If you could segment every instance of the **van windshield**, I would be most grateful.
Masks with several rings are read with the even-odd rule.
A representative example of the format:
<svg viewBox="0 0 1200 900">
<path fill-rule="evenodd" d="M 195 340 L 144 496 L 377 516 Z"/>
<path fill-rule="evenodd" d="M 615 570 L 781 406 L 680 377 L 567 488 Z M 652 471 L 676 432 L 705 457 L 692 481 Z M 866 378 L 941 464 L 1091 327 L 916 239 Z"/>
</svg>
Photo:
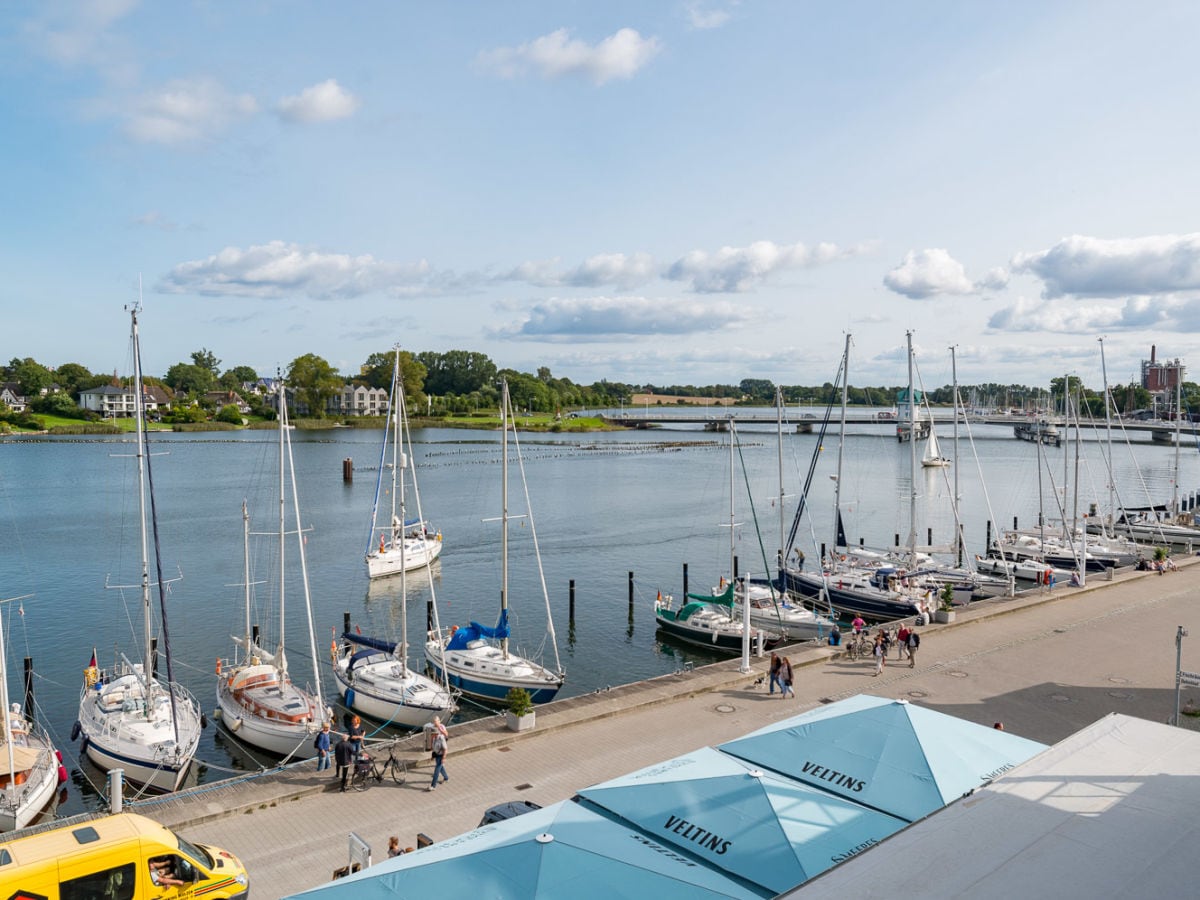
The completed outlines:
<svg viewBox="0 0 1200 900">
<path fill-rule="evenodd" d="M 215 860 L 203 849 L 189 842 L 180 836 L 176 835 L 179 845 L 179 849 L 186 854 L 205 865 L 205 867 L 211 870 L 215 867 Z"/>
</svg>

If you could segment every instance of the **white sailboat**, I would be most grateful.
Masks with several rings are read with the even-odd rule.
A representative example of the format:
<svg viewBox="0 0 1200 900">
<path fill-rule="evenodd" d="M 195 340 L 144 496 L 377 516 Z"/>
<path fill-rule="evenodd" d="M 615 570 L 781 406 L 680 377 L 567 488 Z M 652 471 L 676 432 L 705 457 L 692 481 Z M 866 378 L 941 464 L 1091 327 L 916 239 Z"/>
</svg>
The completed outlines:
<svg viewBox="0 0 1200 900">
<path fill-rule="evenodd" d="M 246 505 L 243 501 L 244 569 L 246 600 L 245 634 L 234 638 L 239 652 L 232 661 L 219 661 L 216 694 L 218 712 L 225 727 L 241 741 L 271 753 L 290 758 L 310 758 L 316 754 L 312 737 L 327 722 L 332 722 L 332 711 L 321 698 L 320 679 L 312 620 L 305 551 L 287 417 L 286 393 L 281 380 L 278 385 L 279 411 L 279 581 L 278 644 L 273 654 L 263 648 L 251 625 L 251 586 L 249 566 L 249 519 Z M 315 689 L 302 688 L 293 681 L 289 672 L 285 646 L 286 621 L 285 560 L 288 533 L 286 529 L 287 497 L 284 476 L 290 476 L 292 502 L 296 523 L 295 531 L 308 624 L 312 669 L 315 681 Z"/>
<path fill-rule="evenodd" d="M 507 381 L 502 384 L 501 415 L 502 433 L 501 596 L 500 616 L 496 628 L 489 628 L 474 622 L 443 631 L 437 628 L 430 629 L 425 649 L 427 662 L 439 678 L 447 678 L 451 687 L 485 700 L 502 701 L 511 688 L 523 688 L 529 692 L 534 703 L 549 702 L 557 694 L 565 679 L 558 656 L 545 582 L 537 550 L 536 530 L 532 525 L 532 513 L 528 514 L 544 599 L 546 604 L 547 634 L 555 660 L 553 669 L 509 650 L 508 599 L 508 433 L 513 428 L 519 464 L 520 452 L 512 422 L 512 412 Z"/>
<path fill-rule="evenodd" d="M 0 713 L 3 717 L 3 743 L 0 747 L 0 833 L 25 827 L 52 802 L 56 786 L 66 780 L 67 775 L 60 756 L 46 733 L 23 713 L 20 704 L 14 702 L 10 709 L 6 670 L 6 650 L 2 621 L 0 621 Z"/>
<path fill-rule="evenodd" d="M 141 556 L 141 591 L 144 635 L 143 662 L 133 663 L 123 654 L 111 670 L 99 670 L 94 649 L 84 677 L 77 723 L 87 757 L 103 771 L 121 767 L 127 780 L 163 792 L 177 789 L 193 761 L 202 727 L 202 717 L 196 700 L 183 686 L 170 681 L 171 655 L 164 600 L 166 585 L 160 574 L 154 584 L 159 588 L 161 621 L 167 665 L 167 681 L 160 681 L 155 670 L 155 652 L 153 643 L 147 500 L 149 469 L 145 424 L 145 397 L 142 376 L 137 319 L 140 306 L 131 307 Z"/>
<path fill-rule="evenodd" d="M 446 686 L 408 668 L 407 584 L 409 540 L 405 539 L 393 545 L 399 557 L 396 563 L 401 579 L 401 638 L 399 642 L 349 632 L 343 633 L 344 651 L 339 657 L 335 652 L 333 663 L 334 676 L 346 706 L 377 719 L 412 728 L 421 728 L 438 717 L 447 722 L 457 708 L 454 696 Z M 415 466 L 409 465 L 412 447 L 407 420 L 403 385 L 400 375 L 400 350 L 396 347 L 392 387 L 393 407 L 389 414 L 388 432 L 394 431 L 391 460 L 393 509 L 403 521 L 406 509 L 405 472 L 410 473 L 416 494 Z M 432 556 L 422 555 L 421 566 L 431 565 Z"/>
<path fill-rule="evenodd" d="M 924 468 L 946 467 L 950 466 L 951 460 L 942 454 L 937 439 L 936 434 L 931 424 L 922 459 L 921 464 Z"/>
<path fill-rule="evenodd" d="M 416 496 L 417 517 L 409 522 L 406 518 L 402 503 L 398 505 L 396 460 L 397 446 L 403 447 L 404 439 L 399 418 L 389 409 L 389 421 L 384 433 L 375 498 L 372 510 L 371 528 L 365 555 L 369 578 L 374 579 L 424 569 L 440 556 L 442 548 L 442 536 L 440 532 L 431 530 L 421 514 L 419 495 Z M 382 525 L 378 524 L 379 496 L 383 481 L 383 473 L 389 442 L 392 446 L 391 514 L 387 523 Z M 399 368 L 399 352 L 397 348 L 391 396 L 403 402 L 403 383 Z M 393 403 L 393 409 L 399 408 L 399 404 Z"/>
</svg>

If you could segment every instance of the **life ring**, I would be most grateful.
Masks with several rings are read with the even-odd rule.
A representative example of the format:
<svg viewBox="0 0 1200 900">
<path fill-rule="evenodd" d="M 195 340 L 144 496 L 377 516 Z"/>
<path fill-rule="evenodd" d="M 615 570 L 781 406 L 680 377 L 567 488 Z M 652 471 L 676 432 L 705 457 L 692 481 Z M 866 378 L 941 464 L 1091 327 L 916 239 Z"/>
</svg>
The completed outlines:
<svg viewBox="0 0 1200 900">
<path fill-rule="evenodd" d="M 70 736 L 72 743 L 78 739 L 82 729 L 80 720 L 76 720 L 73 725 Z"/>
</svg>

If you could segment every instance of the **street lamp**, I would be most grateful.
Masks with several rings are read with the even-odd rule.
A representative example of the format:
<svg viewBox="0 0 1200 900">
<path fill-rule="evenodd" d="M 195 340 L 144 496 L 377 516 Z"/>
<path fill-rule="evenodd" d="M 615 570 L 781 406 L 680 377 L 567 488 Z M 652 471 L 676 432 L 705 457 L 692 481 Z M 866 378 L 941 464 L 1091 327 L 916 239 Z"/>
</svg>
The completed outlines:
<svg viewBox="0 0 1200 900">
<path fill-rule="evenodd" d="M 1181 668 L 1181 659 L 1182 639 L 1188 636 L 1188 630 L 1183 626 L 1177 626 L 1176 643 L 1177 649 L 1175 711 L 1172 724 L 1178 727 L 1180 712 L 1180 689 L 1185 680 L 1191 684 L 1197 683 L 1195 677 L 1190 673 L 1184 673 Z"/>
</svg>

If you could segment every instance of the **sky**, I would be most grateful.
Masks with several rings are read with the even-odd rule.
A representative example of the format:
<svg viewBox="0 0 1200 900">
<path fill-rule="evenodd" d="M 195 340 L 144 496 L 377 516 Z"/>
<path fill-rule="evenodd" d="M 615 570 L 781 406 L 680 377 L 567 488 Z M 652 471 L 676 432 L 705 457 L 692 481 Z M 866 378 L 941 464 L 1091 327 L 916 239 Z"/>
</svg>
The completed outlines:
<svg viewBox="0 0 1200 900">
<path fill-rule="evenodd" d="M 577 383 L 718 384 L 753 378 L 793 385 L 834 381 L 847 332 L 851 334 L 850 384 L 903 384 L 908 330 L 924 385 L 950 384 L 952 346 L 960 382 L 1041 385 L 1069 373 L 1091 387 L 1134 380 L 1150 351 L 1200 367 L 1200 223 L 1198 3 L 1044 0 L 1001 3 L 765 0 L 566 0 L 440 3 L 277 0 L 10 0 L 0 5 L 1 356 L 128 373 L 128 304 L 139 299 L 144 370 L 157 375 L 205 347 L 227 368 L 246 364 L 266 375 L 309 352 L 354 375 L 372 352 L 481 351 L 502 368 L 550 371 Z"/>
</svg>

